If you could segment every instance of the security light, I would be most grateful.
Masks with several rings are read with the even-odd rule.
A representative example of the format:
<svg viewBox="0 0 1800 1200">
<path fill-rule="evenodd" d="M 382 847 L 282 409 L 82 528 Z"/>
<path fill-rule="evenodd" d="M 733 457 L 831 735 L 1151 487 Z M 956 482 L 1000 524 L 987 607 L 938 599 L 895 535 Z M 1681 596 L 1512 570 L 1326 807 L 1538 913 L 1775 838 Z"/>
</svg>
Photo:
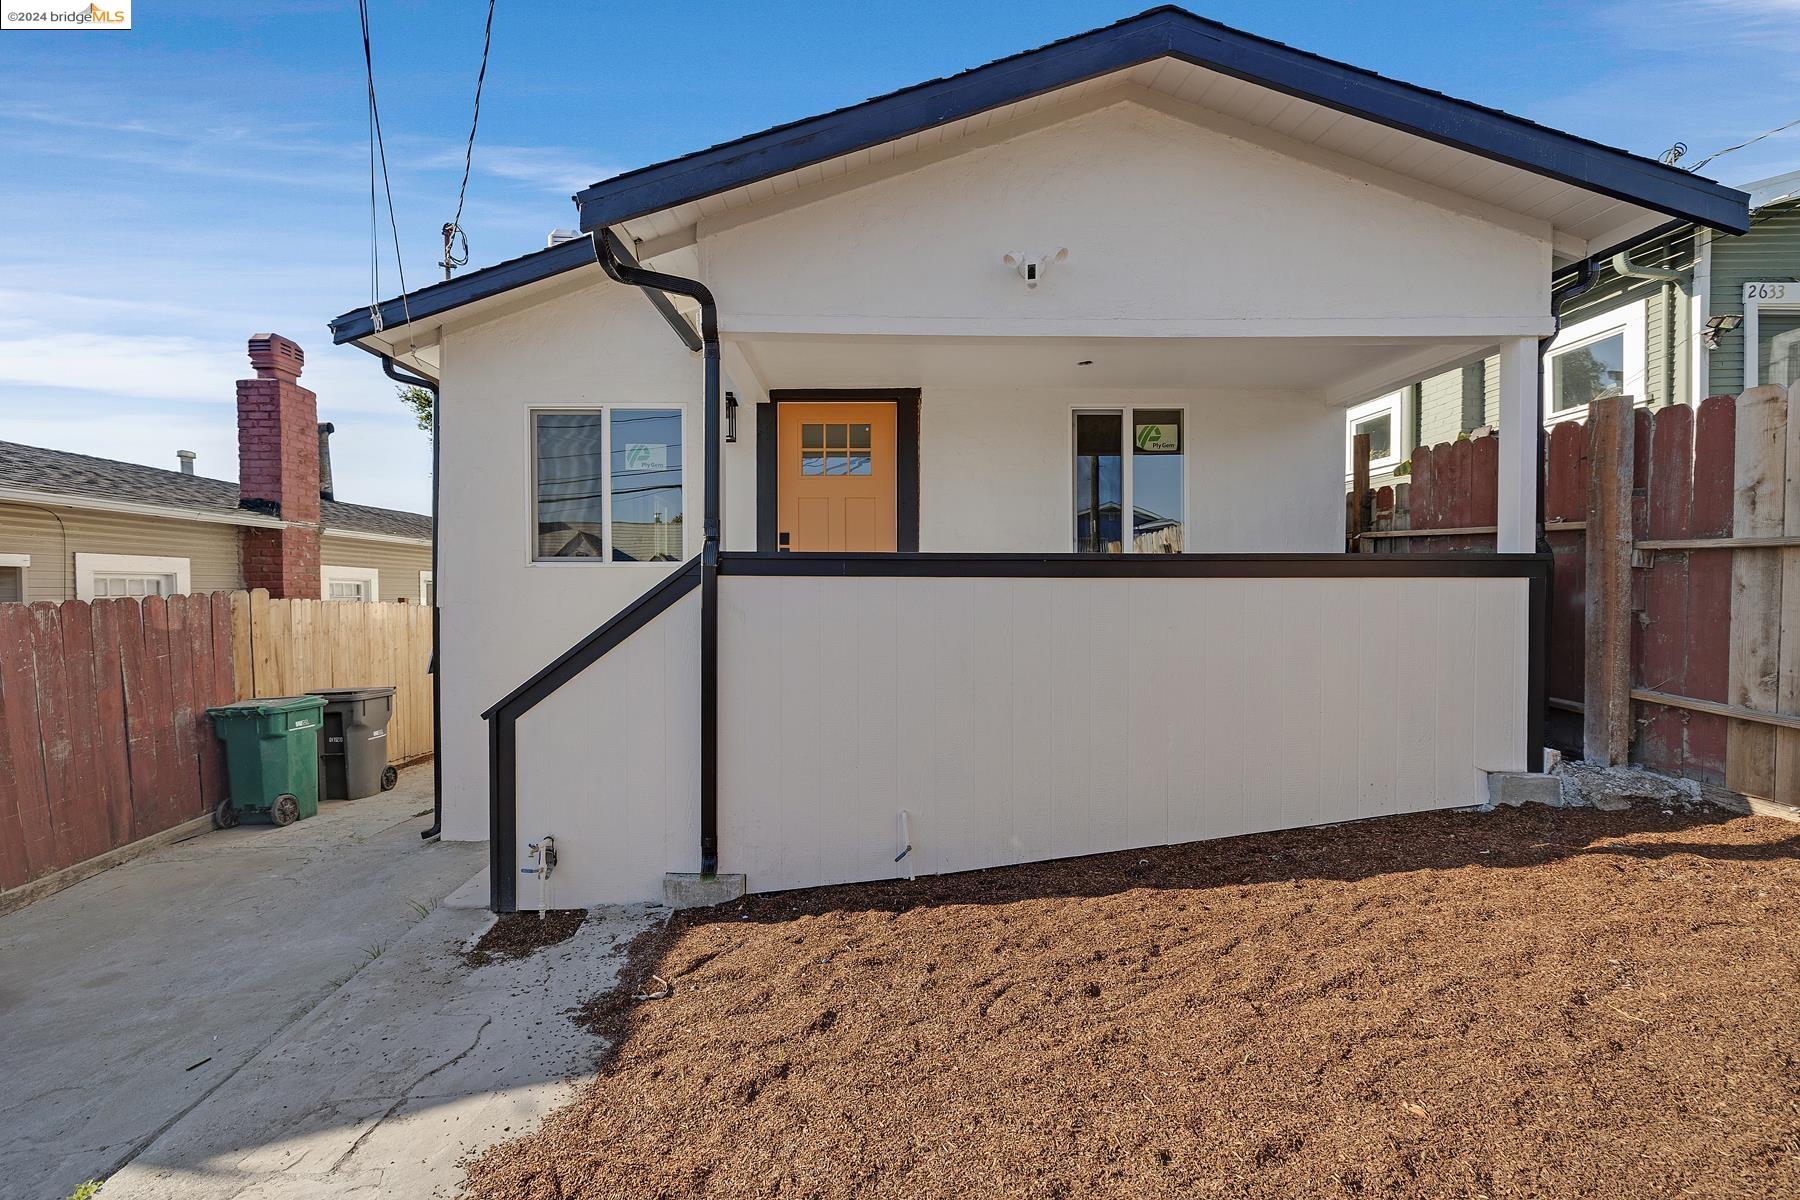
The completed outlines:
<svg viewBox="0 0 1800 1200">
<path fill-rule="evenodd" d="M 1735 330 L 1741 326 L 1743 318 L 1741 314 L 1721 314 L 1713 316 L 1706 321 L 1703 335 L 1703 339 L 1708 350 L 1718 350 L 1720 337 Z"/>
</svg>

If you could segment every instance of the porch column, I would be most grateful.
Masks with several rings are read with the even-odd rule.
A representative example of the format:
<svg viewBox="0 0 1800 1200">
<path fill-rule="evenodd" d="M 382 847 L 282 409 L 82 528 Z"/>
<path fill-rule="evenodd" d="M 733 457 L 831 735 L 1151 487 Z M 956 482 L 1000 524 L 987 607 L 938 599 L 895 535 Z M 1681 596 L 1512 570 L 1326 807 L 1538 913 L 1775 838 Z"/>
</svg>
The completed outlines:
<svg viewBox="0 0 1800 1200">
<path fill-rule="evenodd" d="M 1502 553 L 1530 553 L 1536 548 L 1539 398 L 1538 393 L 1539 356 L 1537 339 L 1528 337 L 1506 340 L 1500 346 L 1498 420 L 1500 430 L 1498 480 L 1497 550 Z"/>
</svg>

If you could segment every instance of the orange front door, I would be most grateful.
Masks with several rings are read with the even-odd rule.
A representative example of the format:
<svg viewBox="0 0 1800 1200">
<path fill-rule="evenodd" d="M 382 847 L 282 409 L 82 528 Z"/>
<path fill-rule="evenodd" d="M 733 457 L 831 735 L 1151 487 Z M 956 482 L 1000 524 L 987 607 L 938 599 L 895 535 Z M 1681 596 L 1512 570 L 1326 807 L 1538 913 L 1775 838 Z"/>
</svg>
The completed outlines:
<svg viewBox="0 0 1800 1200">
<path fill-rule="evenodd" d="M 778 546 L 794 552 L 894 552 L 896 548 L 896 409 L 893 403 L 825 403 L 791 402 L 778 405 Z"/>
</svg>

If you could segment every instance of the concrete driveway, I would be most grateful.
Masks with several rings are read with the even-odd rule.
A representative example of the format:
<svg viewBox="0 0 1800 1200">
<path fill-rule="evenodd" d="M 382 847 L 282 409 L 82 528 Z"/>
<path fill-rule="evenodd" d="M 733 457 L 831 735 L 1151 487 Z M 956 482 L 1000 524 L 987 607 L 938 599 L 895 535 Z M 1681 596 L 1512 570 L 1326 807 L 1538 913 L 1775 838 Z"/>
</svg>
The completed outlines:
<svg viewBox="0 0 1800 1200">
<path fill-rule="evenodd" d="M 319 816 L 284 829 L 258 825 L 204 834 L 112 869 L 0 919 L 0 1055 L 6 1086 L 0 1090 L 0 1195 L 59 1200 L 88 1178 L 107 1178 L 236 1076 L 250 1062 L 422 924 L 440 900 L 481 868 L 486 852 L 481 844 L 422 843 L 417 833 L 429 823 L 431 770 L 423 766 L 403 772 L 399 788 L 376 798 L 324 805 Z M 243 1098 L 260 1130 L 273 1137 L 285 1115 L 276 1097 L 258 1094 Z M 444 937 L 466 936 L 483 914 L 463 911 Z"/>
</svg>

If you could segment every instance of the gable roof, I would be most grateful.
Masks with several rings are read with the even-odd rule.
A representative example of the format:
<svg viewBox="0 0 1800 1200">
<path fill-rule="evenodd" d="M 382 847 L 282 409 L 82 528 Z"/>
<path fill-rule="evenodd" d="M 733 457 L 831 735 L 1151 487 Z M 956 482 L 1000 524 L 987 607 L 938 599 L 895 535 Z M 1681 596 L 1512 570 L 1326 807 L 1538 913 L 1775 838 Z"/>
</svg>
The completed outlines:
<svg viewBox="0 0 1800 1200">
<path fill-rule="evenodd" d="M 1177 7 L 1159 7 L 1099 29 L 824 114 L 779 126 L 599 182 L 575 195 L 583 230 L 597 230 L 852 153 L 1104 75 L 1167 57 L 1625 202 L 1724 231 L 1742 233 L 1748 228 L 1745 194 L 1669 165 L 1218 24 Z"/>
<path fill-rule="evenodd" d="M 199 517 L 248 524 L 269 524 L 270 519 L 239 508 L 239 486 L 234 482 L 75 453 L 0 441 L 0 489 L 183 511 Z M 321 524 L 325 532 L 361 533 L 428 541 L 432 537 L 431 518 L 420 514 L 322 499 Z"/>
</svg>

